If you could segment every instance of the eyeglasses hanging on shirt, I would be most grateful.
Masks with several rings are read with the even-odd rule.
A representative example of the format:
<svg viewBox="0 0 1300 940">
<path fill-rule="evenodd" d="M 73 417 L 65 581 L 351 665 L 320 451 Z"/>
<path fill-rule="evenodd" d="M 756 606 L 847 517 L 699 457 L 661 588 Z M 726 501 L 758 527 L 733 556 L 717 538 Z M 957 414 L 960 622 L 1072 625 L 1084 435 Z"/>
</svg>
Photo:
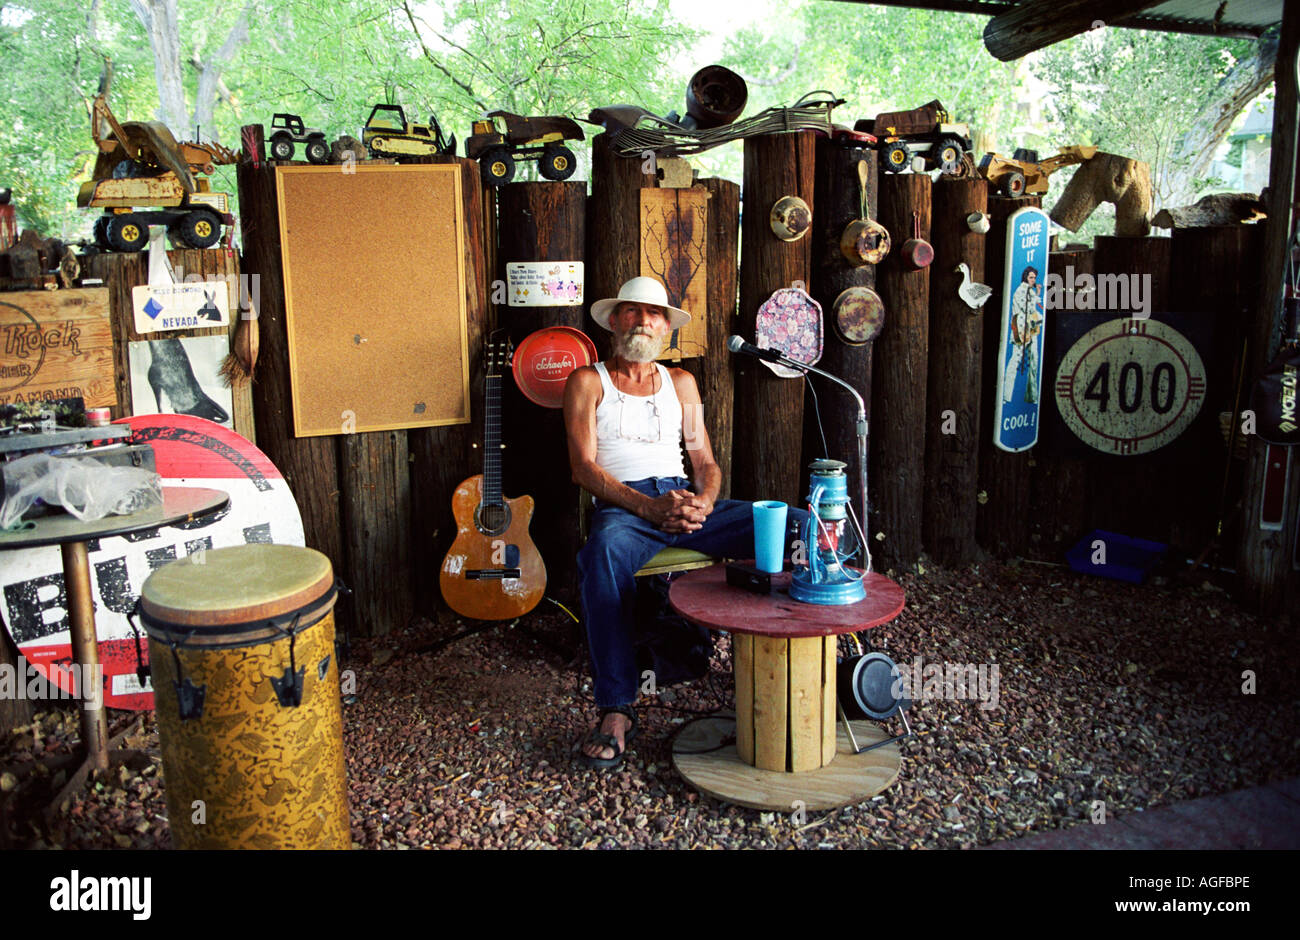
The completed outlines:
<svg viewBox="0 0 1300 940">
<path fill-rule="evenodd" d="M 658 443 L 662 441 L 662 427 L 660 411 L 655 398 L 630 400 L 616 387 L 619 397 L 619 412 L 618 433 L 620 438 L 631 442 Z"/>
</svg>

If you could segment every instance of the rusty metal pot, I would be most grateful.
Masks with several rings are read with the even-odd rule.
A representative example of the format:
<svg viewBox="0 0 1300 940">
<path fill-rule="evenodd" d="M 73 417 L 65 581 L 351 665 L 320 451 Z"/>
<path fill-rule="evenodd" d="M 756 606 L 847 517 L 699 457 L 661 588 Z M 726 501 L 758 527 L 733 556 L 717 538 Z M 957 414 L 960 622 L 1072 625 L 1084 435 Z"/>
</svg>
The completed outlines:
<svg viewBox="0 0 1300 940">
<path fill-rule="evenodd" d="M 881 224 L 869 217 L 867 198 L 868 166 L 866 161 L 858 161 L 858 173 L 860 188 L 860 218 L 848 224 L 841 237 L 840 246 L 843 255 L 854 267 L 868 264 L 878 264 L 888 255 L 891 245 L 889 233 Z"/>
</svg>

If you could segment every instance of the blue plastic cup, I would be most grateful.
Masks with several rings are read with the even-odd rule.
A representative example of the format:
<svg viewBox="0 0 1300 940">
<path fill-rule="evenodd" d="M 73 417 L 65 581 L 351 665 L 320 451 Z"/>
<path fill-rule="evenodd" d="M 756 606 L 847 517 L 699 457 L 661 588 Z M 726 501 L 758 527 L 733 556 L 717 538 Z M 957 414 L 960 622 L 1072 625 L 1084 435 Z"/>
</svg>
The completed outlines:
<svg viewBox="0 0 1300 940">
<path fill-rule="evenodd" d="M 783 559 L 787 513 L 788 507 L 784 502 L 768 500 L 753 502 L 755 552 L 755 561 L 757 569 L 770 573 L 779 573 L 783 567 Z"/>
</svg>

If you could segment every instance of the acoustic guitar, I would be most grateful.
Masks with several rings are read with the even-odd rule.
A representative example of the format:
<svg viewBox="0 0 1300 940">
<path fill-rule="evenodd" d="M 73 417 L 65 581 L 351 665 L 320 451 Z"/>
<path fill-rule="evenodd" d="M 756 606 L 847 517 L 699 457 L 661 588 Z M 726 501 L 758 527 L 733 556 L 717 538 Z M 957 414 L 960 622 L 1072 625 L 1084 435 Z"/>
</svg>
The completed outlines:
<svg viewBox="0 0 1300 940">
<path fill-rule="evenodd" d="M 451 507 L 459 531 L 443 562 L 440 574 L 440 586 L 445 601 L 454 611 L 466 617 L 483 620 L 513 619 L 530 611 L 540 602 L 546 587 L 546 567 L 528 532 L 535 501 L 528 495 L 507 499 L 502 496 L 501 387 L 504 373 L 508 371 L 512 349 L 508 343 L 488 345 L 485 381 L 484 473 L 466 479 L 455 490 Z"/>
</svg>

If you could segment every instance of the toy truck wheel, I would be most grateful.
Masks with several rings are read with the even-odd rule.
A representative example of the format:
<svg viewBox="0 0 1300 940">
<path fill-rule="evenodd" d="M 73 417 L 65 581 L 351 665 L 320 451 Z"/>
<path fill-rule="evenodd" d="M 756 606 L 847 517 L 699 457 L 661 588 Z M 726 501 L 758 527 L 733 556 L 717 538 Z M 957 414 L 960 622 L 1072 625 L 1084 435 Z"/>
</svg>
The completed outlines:
<svg viewBox="0 0 1300 940">
<path fill-rule="evenodd" d="M 886 144 L 882 150 L 883 168 L 888 172 L 897 173 L 906 169 L 910 162 L 910 156 L 906 146 L 901 140 Z"/>
<path fill-rule="evenodd" d="M 294 152 L 294 145 L 292 140 L 288 135 L 282 134 L 277 134 L 272 137 L 270 144 L 270 154 L 273 160 L 292 160 Z"/>
<path fill-rule="evenodd" d="M 952 137 L 944 137 L 939 140 L 933 151 L 936 165 L 944 174 L 951 174 L 956 172 L 960 169 L 964 148 L 960 141 Z"/>
<path fill-rule="evenodd" d="M 539 162 L 539 170 L 542 176 L 548 180 L 561 181 L 570 177 L 576 169 L 576 163 L 573 152 L 564 146 L 546 147 Z"/>
<path fill-rule="evenodd" d="M 381 158 L 387 156 L 383 148 L 385 141 L 383 138 L 373 138 L 366 146 L 368 154 L 373 158 Z"/>
<path fill-rule="evenodd" d="M 481 175 L 484 183 L 490 186 L 498 187 L 506 184 L 512 179 L 515 171 L 515 161 L 513 155 L 505 148 L 492 148 L 480 158 Z"/>
<path fill-rule="evenodd" d="M 1026 183 L 1024 175 L 1018 171 L 1013 170 L 1008 172 L 1001 184 L 1001 189 L 1006 196 L 1015 197 L 1023 195 L 1025 190 Z"/>
<path fill-rule="evenodd" d="M 209 210 L 202 209 L 189 212 L 176 223 L 176 231 L 181 241 L 190 248 L 199 249 L 209 248 L 220 240 L 221 232 L 221 223 L 217 216 Z"/>
<path fill-rule="evenodd" d="M 107 238 L 107 227 L 112 217 L 106 214 L 98 217 L 95 221 L 93 227 L 93 232 L 95 243 L 101 248 L 107 250 L 111 248 Z"/>
<path fill-rule="evenodd" d="M 148 240 L 148 228 L 134 213 L 123 213 L 111 217 L 105 227 L 105 238 L 110 248 L 117 251 L 128 252 L 138 251 L 144 247 Z"/>
<path fill-rule="evenodd" d="M 329 150 L 328 146 L 322 138 L 312 138 L 306 142 L 306 157 L 309 162 L 315 164 L 326 164 L 329 159 Z"/>
</svg>

